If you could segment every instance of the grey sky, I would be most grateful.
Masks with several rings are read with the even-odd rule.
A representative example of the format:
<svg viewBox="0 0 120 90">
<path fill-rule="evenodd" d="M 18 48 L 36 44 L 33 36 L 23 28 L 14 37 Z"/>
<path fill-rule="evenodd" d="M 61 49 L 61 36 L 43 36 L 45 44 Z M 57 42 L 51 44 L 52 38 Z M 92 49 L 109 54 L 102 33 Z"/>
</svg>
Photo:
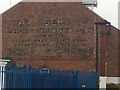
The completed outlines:
<svg viewBox="0 0 120 90">
<path fill-rule="evenodd" d="M 94 11 L 99 15 L 108 21 L 112 23 L 112 25 L 115 25 L 113 26 L 118 27 L 118 1 L 120 1 L 120 0 L 98 0 L 98 4 L 97 8 L 94 8 Z M 10 0 L 0 0 L 0 14 L 4 12 L 5 11 L 10 8 Z M 22 0 L 11 0 L 11 8 L 13 6 L 17 3 L 21 1 Z"/>
</svg>

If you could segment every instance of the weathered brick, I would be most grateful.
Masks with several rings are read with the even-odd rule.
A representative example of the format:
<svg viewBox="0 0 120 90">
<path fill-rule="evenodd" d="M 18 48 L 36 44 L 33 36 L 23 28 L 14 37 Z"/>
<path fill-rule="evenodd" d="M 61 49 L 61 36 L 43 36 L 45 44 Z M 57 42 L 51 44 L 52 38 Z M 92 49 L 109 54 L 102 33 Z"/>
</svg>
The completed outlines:
<svg viewBox="0 0 120 90">
<path fill-rule="evenodd" d="M 104 22 L 104 19 L 99 16 L 89 9 L 80 3 L 76 2 L 57 3 L 51 2 L 52 3 L 43 2 L 45 3 L 35 2 L 21 2 L 15 6 L 4 13 L 2 14 L 3 18 L 2 23 L 3 21 L 2 32 L 2 52 L 3 58 L 10 57 L 12 58 L 14 63 L 28 65 L 33 67 L 36 68 L 48 67 L 49 69 L 70 70 L 91 71 L 95 71 L 96 69 L 96 27 L 95 23 L 98 22 Z M 108 61 L 107 74 L 107 75 L 112 76 L 118 76 L 118 30 L 115 28 L 111 26 L 111 32 L 109 38 L 109 42 L 108 57 L 106 57 L 106 51 L 107 45 L 106 41 L 107 36 L 105 35 L 102 36 L 99 34 L 99 63 L 98 63 L 100 75 L 104 75 L 105 73 L 105 64 L 106 60 Z M 106 29 L 105 26 L 99 26 L 99 33 L 103 32 L 107 30 Z M 115 71 L 113 74 L 111 70 Z"/>
</svg>

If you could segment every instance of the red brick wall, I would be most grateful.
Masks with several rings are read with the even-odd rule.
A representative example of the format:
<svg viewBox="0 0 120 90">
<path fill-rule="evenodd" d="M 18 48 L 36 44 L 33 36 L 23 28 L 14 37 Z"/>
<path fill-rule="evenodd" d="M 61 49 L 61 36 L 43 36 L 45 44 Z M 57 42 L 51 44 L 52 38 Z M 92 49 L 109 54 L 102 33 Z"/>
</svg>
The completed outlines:
<svg viewBox="0 0 120 90">
<path fill-rule="evenodd" d="M 120 29 L 118 32 L 118 44 L 119 42 L 118 47 L 118 69 L 120 66 Z M 120 72 L 118 72 L 118 73 L 120 77 Z"/>
<path fill-rule="evenodd" d="M 98 39 L 99 43 L 99 48 L 98 46 L 99 50 L 99 57 L 98 55 L 99 59 L 98 58 L 99 66 L 98 64 L 99 68 L 100 75 L 115 76 L 120 76 L 118 73 L 119 72 L 118 65 L 118 49 L 119 51 L 118 46 L 118 31 L 119 33 L 118 29 L 114 28 L 116 27 L 110 26 L 110 33 L 111 34 L 107 35 L 107 31 L 109 30 L 109 26 L 106 26 L 103 24 L 98 26 L 99 36 L 99 41 Z M 113 72 L 114 70 L 114 74 Z"/>
<path fill-rule="evenodd" d="M 0 13 L 0 58 L 2 58 L 2 15 Z"/>
<path fill-rule="evenodd" d="M 119 69 L 118 71 L 118 29 L 117 29 L 112 26 L 110 26 L 110 32 L 109 36 L 108 36 L 105 34 L 109 27 L 109 26 L 103 26 L 105 25 L 99 27 L 99 71 L 101 75 L 114 76 L 119 76 L 118 73 Z M 114 70 L 114 74 L 113 72 Z"/>
<path fill-rule="evenodd" d="M 3 14 L 3 25 L 2 29 L 3 33 L 2 38 L 3 44 L 2 52 L 3 50 L 3 57 L 11 57 L 13 58 L 13 62 L 19 64 L 23 64 L 32 66 L 36 68 L 45 67 L 47 67 L 51 69 L 68 70 L 92 71 L 96 71 L 96 33 L 95 28 L 96 30 L 95 22 L 99 22 L 103 21 L 103 19 L 90 10 L 80 3 L 20 3 L 15 6 Z M 114 38 L 115 40 L 113 46 L 117 40 L 117 36 L 115 31 L 114 33 L 113 27 L 112 32 L 113 32 L 111 37 L 112 39 L 111 44 L 113 40 Z M 109 49 L 114 51 L 114 53 L 111 57 L 111 63 L 113 60 L 113 58 L 117 58 L 116 51 L 117 53 L 116 48 L 114 49 Z M 105 38 L 100 37 L 99 43 L 101 39 L 102 41 L 98 44 L 105 46 Z M 106 59 L 104 58 L 104 52 L 100 58 L 103 63 Z M 104 73 L 104 68 L 99 67 L 100 69 L 100 73 Z M 99 27 L 102 29 L 106 30 L 105 29 L 104 27 Z M 102 50 L 105 50 L 106 47 L 103 47 Z M 112 75 L 117 75 L 115 74 L 114 74 L 110 73 Z M 100 61 L 100 66 L 102 65 Z M 105 67 L 105 65 L 102 66 Z M 115 66 L 114 69 L 116 68 Z M 109 73 L 109 69 L 108 72 Z"/>
<path fill-rule="evenodd" d="M 107 56 L 106 58 L 107 46 L 107 41 L 106 43 L 107 37 L 107 32 L 105 31 L 108 31 L 104 28 L 106 28 L 105 24 L 98 24 L 98 64 L 100 75 L 106 75 L 106 68 L 105 63 L 106 65 L 106 60 Z M 104 34 L 103 35 L 103 33 L 104 33 Z"/>
<path fill-rule="evenodd" d="M 95 40 L 94 35 L 95 37 L 94 26 L 94 17 L 91 17 L 92 13 L 89 13 L 89 11 L 82 6 L 81 3 L 28 3 L 20 3 L 13 8 L 3 14 L 3 25 L 4 23 L 3 30 L 3 56 L 6 57 L 12 57 L 13 59 L 16 63 L 23 63 L 28 65 L 32 65 L 34 67 L 41 67 L 45 66 L 51 69 L 61 69 L 72 70 L 91 71 L 95 71 L 96 67 L 95 66 L 96 59 L 95 61 Z M 25 32 L 21 30 L 26 30 L 26 32 Z M 87 10 L 88 12 L 83 11 Z"/>
<path fill-rule="evenodd" d="M 109 41 L 110 41 L 109 46 L 109 50 L 108 57 L 107 62 L 108 60 L 107 74 L 109 76 L 120 76 L 120 74 L 118 75 L 119 70 L 118 67 L 118 29 L 115 28 L 111 26 L 111 31 Z"/>
</svg>

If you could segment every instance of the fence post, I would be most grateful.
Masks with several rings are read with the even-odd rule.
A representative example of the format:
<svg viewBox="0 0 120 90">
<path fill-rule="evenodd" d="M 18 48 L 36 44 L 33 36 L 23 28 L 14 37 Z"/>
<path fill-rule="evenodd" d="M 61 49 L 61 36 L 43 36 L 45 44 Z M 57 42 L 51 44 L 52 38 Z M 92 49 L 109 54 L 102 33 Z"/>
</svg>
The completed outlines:
<svg viewBox="0 0 120 90">
<path fill-rule="evenodd" d="M 17 67 L 15 66 L 13 66 L 13 71 L 12 69 L 13 77 L 14 77 L 13 80 L 13 88 L 17 88 L 16 85 L 16 78 L 17 70 L 16 72 Z"/>
<path fill-rule="evenodd" d="M 29 67 L 28 74 L 29 78 L 28 76 L 28 88 L 33 88 L 32 85 L 32 75 L 33 71 L 31 67 Z"/>
<path fill-rule="evenodd" d="M 0 90 L 1 90 L 2 86 L 2 65 L 0 65 Z"/>
<path fill-rule="evenodd" d="M 5 88 L 4 86 L 5 82 L 4 84 L 5 78 L 4 74 L 5 76 L 5 65 L 3 65 L 2 68 L 2 79 L 1 88 Z"/>
<path fill-rule="evenodd" d="M 5 67 L 8 61 L 9 61 L 11 60 L 6 60 L 0 59 L 0 78 L 1 76 L 0 81 L 0 90 L 3 88 L 5 88 L 4 83 L 5 79 L 4 74 L 5 76 Z"/>
<path fill-rule="evenodd" d="M 76 71 L 76 88 L 79 88 L 79 71 Z"/>
<path fill-rule="evenodd" d="M 4 84 L 3 83 L 3 72 L 4 74 L 3 69 L 3 65 L 0 65 L 0 90 L 2 89 Z"/>
</svg>

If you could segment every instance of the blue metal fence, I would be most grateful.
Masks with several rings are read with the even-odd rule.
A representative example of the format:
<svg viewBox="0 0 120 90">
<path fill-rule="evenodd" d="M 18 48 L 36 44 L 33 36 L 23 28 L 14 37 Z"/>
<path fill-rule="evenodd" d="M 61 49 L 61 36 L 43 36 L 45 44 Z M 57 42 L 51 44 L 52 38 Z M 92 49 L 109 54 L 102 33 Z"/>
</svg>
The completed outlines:
<svg viewBox="0 0 120 90">
<path fill-rule="evenodd" d="M 43 69 L 33 69 L 29 67 L 25 67 L 19 68 L 17 66 L 13 66 L 11 67 L 6 67 L 5 70 L 5 88 L 9 89 L 14 88 L 97 88 L 98 77 L 99 77 L 97 72 L 90 72 L 68 71 L 51 70 Z"/>
</svg>

